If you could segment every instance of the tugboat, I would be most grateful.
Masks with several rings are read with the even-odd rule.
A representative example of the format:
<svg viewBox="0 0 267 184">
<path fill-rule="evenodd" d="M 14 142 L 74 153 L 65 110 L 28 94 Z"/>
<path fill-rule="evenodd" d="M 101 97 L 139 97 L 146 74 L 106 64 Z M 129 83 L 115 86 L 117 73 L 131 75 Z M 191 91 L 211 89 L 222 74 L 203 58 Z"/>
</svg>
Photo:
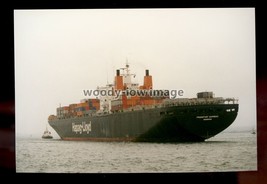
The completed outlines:
<svg viewBox="0 0 267 184">
<path fill-rule="evenodd" d="M 52 133 L 47 129 L 47 126 L 46 129 L 43 134 L 42 137 L 44 139 L 51 139 L 54 137 L 50 134 Z"/>
</svg>

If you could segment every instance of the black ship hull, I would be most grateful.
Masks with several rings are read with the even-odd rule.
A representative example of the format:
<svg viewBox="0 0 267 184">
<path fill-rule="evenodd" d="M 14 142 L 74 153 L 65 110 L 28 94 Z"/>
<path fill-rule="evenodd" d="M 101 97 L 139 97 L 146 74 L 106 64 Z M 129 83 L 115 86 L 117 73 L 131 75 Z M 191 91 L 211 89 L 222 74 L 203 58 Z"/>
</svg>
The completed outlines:
<svg viewBox="0 0 267 184">
<path fill-rule="evenodd" d="M 53 139 L 53 137 L 51 136 L 42 136 L 42 139 Z"/>
<path fill-rule="evenodd" d="M 174 106 L 159 108 L 147 109 L 132 111 L 120 112 L 98 116 L 89 116 L 69 118 L 65 118 L 50 120 L 49 123 L 63 140 L 81 140 L 104 141 L 127 141 L 150 142 L 199 142 L 214 136 L 224 130 L 232 124 L 237 117 L 238 109 L 238 104 L 208 104 L 204 105 Z"/>
</svg>

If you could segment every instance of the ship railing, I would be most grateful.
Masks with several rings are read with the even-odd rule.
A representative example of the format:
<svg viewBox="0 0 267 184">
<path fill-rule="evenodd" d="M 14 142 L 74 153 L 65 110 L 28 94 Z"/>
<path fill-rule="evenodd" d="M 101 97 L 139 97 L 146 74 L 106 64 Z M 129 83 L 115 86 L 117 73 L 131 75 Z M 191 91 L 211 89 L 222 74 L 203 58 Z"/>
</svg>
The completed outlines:
<svg viewBox="0 0 267 184">
<path fill-rule="evenodd" d="M 162 104 L 163 107 L 178 106 L 183 106 L 200 105 L 206 105 L 219 104 L 223 104 L 227 103 L 230 104 L 230 103 L 234 104 L 238 103 L 238 100 L 234 98 L 227 98 L 225 99 L 221 97 L 217 97 L 215 98 L 200 98 L 202 99 L 197 98 L 187 99 L 188 98 L 182 99 L 175 99 L 173 100 L 169 99 L 165 100 Z"/>
<path fill-rule="evenodd" d="M 226 98 L 225 100 L 224 98 L 224 103 L 231 104 L 238 104 L 238 99 L 234 98 Z"/>
<path fill-rule="evenodd" d="M 119 110 L 115 112 L 109 112 L 111 113 L 115 113 L 126 112 L 142 110 L 159 108 L 163 107 L 182 106 L 204 105 L 220 104 L 231 103 L 236 103 L 237 101 L 237 99 L 233 98 L 227 98 L 225 99 L 221 97 L 218 97 L 214 98 L 204 98 L 198 99 L 200 98 L 186 99 L 188 98 L 182 99 L 168 99 L 164 101 L 164 102 L 160 104 L 146 105 L 139 105 L 132 107 L 126 108 L 128 109 Z"/>
<path fill-rule="evenodd" d="M 238 99 L 234 98 L 227 98 L 218 97 L 214 98 L 189 98 L 167 99 L 163 101 L 164 102 L 160 104 L 148 105 L 140 105 L 128 108 L 129 109 L 118 110 L 117 112 L 101 111 L 96 112 L 98 113 L 86 114 L 86 116 L 103 116 L 108 115 L 114 113 L 126 112 L 142 110 L 158 108 L 165 107 L 180 106 L 184 106 L 203 105 L 222 104 L 236 104 L 238 103 Z M 76 118 L 79 116 L 60 116 L 50 115 L 48 119 L 49 121 L 56 120 L 72 118 Z"/>
</svg>

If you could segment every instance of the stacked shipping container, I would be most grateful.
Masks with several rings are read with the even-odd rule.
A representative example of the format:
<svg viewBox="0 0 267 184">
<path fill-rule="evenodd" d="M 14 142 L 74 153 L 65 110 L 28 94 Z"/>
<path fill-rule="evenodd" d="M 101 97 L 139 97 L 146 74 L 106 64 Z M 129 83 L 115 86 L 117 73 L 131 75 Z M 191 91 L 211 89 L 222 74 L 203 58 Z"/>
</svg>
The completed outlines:
<svg viewBox="0 0 267 184">
<path fill-rule="evenodd" d="M 68 106 L 61 107 L 57 108 L 57 117 L 59 118 L 68 117 L 79 116 L 88 115 L 94 111 L 99 110 L 100 108 L 100 103 L 99 99 L 85 99 L 87 100 L 82 100 L 81 103 L 75 104 L 71 104 Z"/>
</svg>

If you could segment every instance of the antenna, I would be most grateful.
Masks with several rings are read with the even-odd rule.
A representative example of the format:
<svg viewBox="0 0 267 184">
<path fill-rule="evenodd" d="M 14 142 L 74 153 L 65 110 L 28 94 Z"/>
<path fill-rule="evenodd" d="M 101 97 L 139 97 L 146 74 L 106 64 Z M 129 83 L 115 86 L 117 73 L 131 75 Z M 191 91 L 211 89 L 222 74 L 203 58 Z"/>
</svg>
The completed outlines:
<svg viewBox="0 0 267 184">
<path fill-rule="evenodd" d="M 129 68 L 129 64 L 127 56 L 126 59 L 126 68 Z"/>
</svg>

